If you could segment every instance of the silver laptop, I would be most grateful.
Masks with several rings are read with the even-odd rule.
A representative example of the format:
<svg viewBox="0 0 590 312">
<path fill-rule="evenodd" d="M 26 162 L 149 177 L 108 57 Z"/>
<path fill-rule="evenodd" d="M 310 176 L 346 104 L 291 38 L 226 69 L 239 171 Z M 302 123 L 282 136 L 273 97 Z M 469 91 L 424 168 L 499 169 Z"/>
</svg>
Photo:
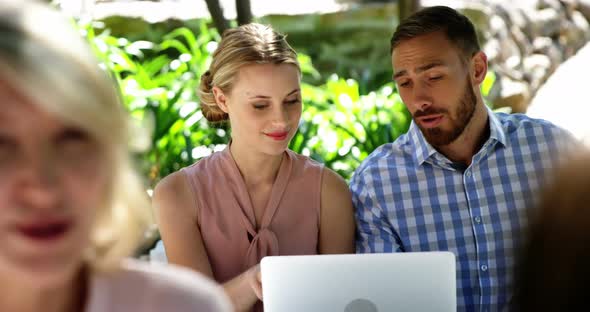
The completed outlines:
<svg viewBox="0 0 590 312">
<path fill-rule="evenodd" d="M 355 312 L 434 311 L 447 312 L 456 311 L 456 269 L 454 253 L 449 252 L 418 252 L 414 253 L 397 253 L 342 255 L 284 256 L 264 257 L 261 262 L 264 312 L 332 312 Z"/>
</svg>

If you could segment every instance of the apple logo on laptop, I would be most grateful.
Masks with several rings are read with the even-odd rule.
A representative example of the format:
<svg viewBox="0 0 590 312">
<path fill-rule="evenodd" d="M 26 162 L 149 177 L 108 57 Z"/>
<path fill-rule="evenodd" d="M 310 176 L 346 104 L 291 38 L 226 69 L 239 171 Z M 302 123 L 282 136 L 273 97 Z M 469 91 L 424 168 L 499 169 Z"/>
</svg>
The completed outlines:
<svg viewBox="0 0 590 312">
<path fill-rule="evenodd" d="M 360 298 L 358 299 L 352 300 L 345 308 L 344 312 L 378 312 L 377 306 L 371 301 L 367 299 L 364 299 Z"/>
</svg>

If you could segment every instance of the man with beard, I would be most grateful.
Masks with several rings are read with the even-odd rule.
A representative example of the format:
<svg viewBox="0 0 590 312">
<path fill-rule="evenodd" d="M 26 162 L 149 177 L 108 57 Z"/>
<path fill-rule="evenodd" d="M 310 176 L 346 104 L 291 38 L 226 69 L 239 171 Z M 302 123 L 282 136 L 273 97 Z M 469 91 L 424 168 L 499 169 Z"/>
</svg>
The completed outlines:
<svg viewBox="0 0 590 312">
<path fill-rule="evenodd" d="M 527 222 L 527 207 L 532 207 L 539 187 L 546 177 L 545 173 L 568 150 L 576 144 L 568 133 L 546 121 L 533 119 L 517 114 L 511 115 L 492 112 L 484 103 L 479 87 L 487 74 L 487 57 L 480 49 L 473 24 L 467 18 L 449 7 L 429 7 L 414 14 L 398 26 L 391 40 L 392 61 L 395 81 L 402 99 L 413 118 L 409 131 L 394 142 L 381 146 L 372 153 L 355 172 L 351 184 L 357 220 L 357 253 L 437 251 L 453 251 L 457 260 L 457 303 L 459 311 L 496 311 L 505 308 L 511 297 L 514 255 Z"/>
</svg>

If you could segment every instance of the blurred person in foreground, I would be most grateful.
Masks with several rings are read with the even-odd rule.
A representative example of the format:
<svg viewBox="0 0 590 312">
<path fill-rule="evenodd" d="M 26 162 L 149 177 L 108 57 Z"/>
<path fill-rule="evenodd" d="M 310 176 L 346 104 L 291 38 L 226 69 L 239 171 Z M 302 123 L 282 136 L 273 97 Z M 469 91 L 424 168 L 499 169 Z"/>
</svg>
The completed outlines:
<svg viewBox="0 0 590 312">
<path fill-rule="evenodd" d="M 151 266 L 126 258 L 134 251 L 150 218 L 147 196 L 138 177 L 132 168 L 127 148 L 127 116 L 114 85 L 100 68 L 84 42 L 60 14 L 38 3 L 20 0 L 15 1 L 3 0 L 0 4 L 0 283 L 3 287 L 0 297 L 0 311 L 38 311 L 55 312 L 78 311 L 229 311 L 230 305 L 221 288 L 201 275 L 182 268 Z"/>
<path fill-rule="evenodd" d="M 582 150 L 570 161 L 556 170 L 554 179 L 543 190 L 538 208 L 532 211 L 531 222 L 516 269 L 514 311 L 583 311 L 588 309 L 587 287 L 590 283 L 590 150 Z"/>
</svg>

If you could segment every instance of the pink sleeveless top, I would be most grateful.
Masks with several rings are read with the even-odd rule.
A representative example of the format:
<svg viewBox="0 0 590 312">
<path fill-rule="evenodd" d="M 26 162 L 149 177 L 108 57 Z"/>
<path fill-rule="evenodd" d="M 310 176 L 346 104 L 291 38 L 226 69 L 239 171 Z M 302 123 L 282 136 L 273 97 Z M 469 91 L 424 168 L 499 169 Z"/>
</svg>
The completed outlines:
<svg viewBox="0 0 590 312">
<path fill-rule="evenodd" d="M 287 150 L 282 161 L 260 224 L 256 224 L 254 212 L 244 181 L 230 152 L 229 145 L 223 151 L 217 152 L 182 170 L 187 178 L 194 192 L 199 226 L 215 279 L 221 283 L 228 281 L 258 263 L 264 256 L 279 255 L 306 255 L 318 253 L 321 178 L 324 166 L 306 157 Z"/>
</svg>

